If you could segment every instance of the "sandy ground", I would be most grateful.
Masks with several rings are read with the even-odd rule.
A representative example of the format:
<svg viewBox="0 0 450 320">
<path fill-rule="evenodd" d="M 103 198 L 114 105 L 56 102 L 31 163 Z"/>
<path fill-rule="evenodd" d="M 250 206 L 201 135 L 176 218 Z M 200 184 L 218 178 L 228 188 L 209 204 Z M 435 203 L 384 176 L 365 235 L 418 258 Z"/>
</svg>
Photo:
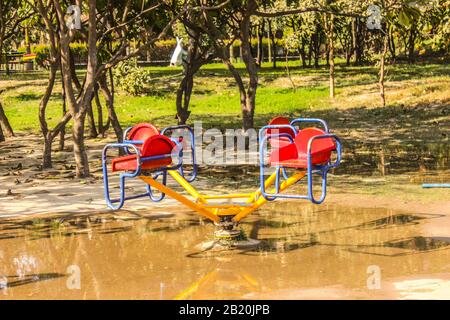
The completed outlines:
<svg viewBox="0 0 450 320">
<path fill-rule="evenodd" d="M 73 157 L 70 144 L 64 152 L 55 152 L 53 157 L 54 169 L 42 170 L 41 165 L 41 137 L 36 135 L 28 135 L 25 140 L 23 134 L 0 145 L 0 216 L 26 216 L 35 214 L 56 213 L 90 213 L 107 211 L 104 195 L 101 165 L 101 150 L 105 144 L 113 139 L 97 139 L 88 141 L 88 153 L 91 165 L 92 178 L 87 179 L 74 179 L 74 166 L 72 162 Z M 418 212 L 443 214 L 450 215 L 450 190 L 441 189 L 437 190 L 423 191 L 416 197 L 406 191 L 398 190 L 393 194 L 382 192 L 388 185 L 375 188 L 373 192 L 368 193 L 360 192 L 362 188 L 371 189 L 371 180 L 363 179 L 344 180 L 346 178 L 332 177 L 330 184 L 330 190 L 326 203 L 344 204 L 359 207 L 380 207 Z M 236 187 L 235 179 L 244 181 L 239 187 L 249 190 L 257 189 L 257 182 L 254 175 L 245 177 L 238 172 L 230 172 L 231 179 L 225 181 L 222 176 L 215 175 L 215 169 L 210 167 L 204 169 L 195 185 L 199 190 L 218 191 Z M 144 198 L 127 203 L 123 209 L 130 210 L 136 210 L 176 204 L 172 199 L 167 199 L 163 202 L 158 204 L 151 203 L 148 199 Z M 128 180 L 127 185 L 128 194 L 145 191 L 145 187 L 141 181 L 137 179 L 134 181 Z M 111 178 L 112 192 L 117 194 L 117 177 Z M 395 177 L 391 179 L 394 190 L 405 182 L 396 182 Z M 414 190 L 419 189 L 420 183 L 412 180 L 415 186 Z M 373 179 L 374 186 L 379 179 Z"/>
<path fill-rule="evenodd" d="M 73 163 L 73 155 L 70 144 L 63 152 L 54 151 L 53 160 L 53 168 L 42 170 L 41 136 L 27 135 L 25 144 L 24 134 L 21 134 L 17 137 L 8 139 L 7 143 L 0 144 L 0 217 L 16 217 L 52 213 L 94 213 L 108 210 L 104 198 L 103 177 L 101 165 L 101 152 L 105 144 L 114 140 L 112 139 L 97 139 L 88 141 L 88 155 L 91 166 L 91 177 L 87 179 L 75 179 L 75 167 Z M 127 195 L 146 192 L 144 183 L 138 179 L 126 181 L 126 189 Z M 159 205 L 150 202 L 148 198 L 136 199 L 123 209 L 136 210 L 145 209 L 150 206 L 154 207 Z M 111 175 L 111 189 L 112 197 L 118 196 L 118 175 Z M 205 189 L 208 182 L 207 177 L 196 182 L 196 187 Z M 173 200 L 166 198 L 162 205 L 166 206 L 176 204 Z"/>
</svg>

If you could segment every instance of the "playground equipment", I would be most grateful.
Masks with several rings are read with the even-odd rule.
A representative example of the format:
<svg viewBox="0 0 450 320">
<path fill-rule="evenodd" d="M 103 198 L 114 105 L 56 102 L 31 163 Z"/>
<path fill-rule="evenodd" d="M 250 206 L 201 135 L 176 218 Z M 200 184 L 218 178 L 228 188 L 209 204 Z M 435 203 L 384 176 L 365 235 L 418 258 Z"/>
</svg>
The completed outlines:
<svg viewBox="0 0 450 320">
<path fill-rule="evenodd" d="M 147 197 L 154 202 L 159 202 L 167 195 L 212 221 L 218 226 L 214 236 L 219 239 L 236 237 L 241 233 L 234 228 L 241 220 L 268 202 L 280 198 L 305 199 L 317 204 L 323 203 L 326 196 L 327 175 L 330 170 L 338 166 L 341 160 L 341 142 L 336 135 L 330 134 L 327 123 L 320 119 L 299 118 L 291 121 L 282 117 L 277 117 L 259 130 L 259 149 L 260 187 L 252 193 L 239 193 L 215 195 L 202 195 L 190 184 L 196 179 L 198 167 L 195 156 L 195 138 L 193 130 L 186 125 L 169 127 L 160 131 L 152 124 L 140 124 L 125 130 L 123 142 L 105 145 L 102 157 L 106 203 L 112 210 L 120 209 L 126 200 Z M 119 148 L 126 154 L 112 160 L 110 168 L 114 172 L 120 172 L 119 179 L 120 197 L 111 200 L 109 188 L 107 153 L 110 148 Z M 125 196 L 125 180 L 137 177 L 146 183 L 147 193 Z M 306 177 L 307 194 L 287 194 L 283 192 Z M 183 165 L 183 151 L 190 148 L 192 169 L 190 175 L 186 174 Z M 168 174 L 184 189 L 191 199 L 167 186 Z M 316 198 L 313 191 L 313 175 L 321 177 L 321 196 Z M 319 123 L 324 129 L 310 127 L 300 128 L 304 123 Z M 184 132 L 182 137 L 172 138 L 167 135 L 171 132 Z M 269 173 L 267 179 L 265 166 L 267 154 L 269 165 L 273 172 Z M 153 188 L 160 191 L 159 197 L 154 195 Z M 186 143 L 186 133 L 190 141 Z M 337 156 L 332 161 L 332 154 Z M 216 202 L 223 199 L 227 202 Z M 289 176 L 288 171 L 294 171 Z"/>
<path fill-rule="evenodd" d="M 7 54 L 0 56 L 0 70 L 2 69 L 2 65 L 5 64 L 5 70 L 12 71 L 27 71 L 26 66 L 28 65 L 32 67 L 36 60 L 37 55 L 33 53 L 28 53 L 30 54 L 18 52 L 11 52 Z"/>
<path fill-rule="evenodd" d="M 425 188 L 450 188 L 450 183 L 434 183 L 430 184 L 422 184 L 422 187 Z"/>
</svg>

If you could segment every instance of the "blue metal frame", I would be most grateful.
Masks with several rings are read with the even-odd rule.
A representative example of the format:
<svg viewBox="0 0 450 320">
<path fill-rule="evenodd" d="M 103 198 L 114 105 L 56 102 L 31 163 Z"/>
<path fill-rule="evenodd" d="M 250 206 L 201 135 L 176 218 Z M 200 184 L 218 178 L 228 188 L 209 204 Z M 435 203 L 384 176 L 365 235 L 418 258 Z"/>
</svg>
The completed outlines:
<svg viewBox="0 0 450 320">
<path fill-rule="evenodd" d="M 123 143 L 128 144 L 139 145 L 141 145 L 145 142 L 141 140 L 131 140 L 127 139 L 128 135 L 128 134 L 133 127 L 129 127 L 125 129 L 123 133 L 123 140 L 122 138 Z M 126 154 L 130 155 L 131 154 L 132 154 L 129 149 L 130 148 L 125 148 L 124 150 Z"/>
<path fill-rule="evenodd" d="M 324 120 L 316 118 L 296 118 L 290 122 L 290 125 L 293 126 L 298 123 L 320 123 L 324 127 L 324 131 L 327 133 L 329 133 L 329 129 L 328 125 Z"/>
<path fill-rule="evenodd" d="M 289 139 L 292 144 L 294 140 L 290 134 L 286 133 L 270 134 L 266 134 L 268 129 L 272 129 L 289 128 L 295 132 L 296 132 L 295 128 L 290 125 L 268 125 L 261 128 L 259 132 L 259 149 L 260 171 L 260 179 L 261 183 L 260 188 L 263 196 L 269 201 L 273 201 L 277 198 L 275 197 L 264 196 L 265 192 L 265 185 L 264 187 L 265 179 L 264 164 L 265 152 L 266 148 L 265 147 L 266 142 L 270 139 L 273 138 L 285 137 Z M 279 175 L 280 167 L 275 168 L 277 169 L 276 183 L 275 181 L 277 193 L 279 189 L 279 180 L 280 182 Z M 284 179 L 288 178 L 285 168 L 282 168 L 282 171 Z"/>
<path fill-rule="evenodd" d="M 174 153 L 147 157 L 141 157 L 140 152 L 134 143 L 112 143 L 105 146 L 102 152 L 102 167 L 103 171 L 104 193 L 106 202 L 109 208 L 116 210 L 122 208 L 126 200 L 136 199 L 148 196 L 153 202 L 158 202 L 163 200 L 166 194 L 162 193 L 159 197 L 155 197 L 150 186 L 147 185 L 147 192 L 142 194 L 135 195 L 127 197 L 125 195 L 125 178 L 134 178 L 141 174 L 142 164 L 146 161 L 165 159 L 170 157 L 171 159 L 173 154 Z M 107 151 L 112 148 L 123 148 L 128 153 L 129 148 L 133 150 L 136 156 L 137 166 L 135 172 L 122 172 L 119 176 L 119 183 L 120 195 L 118 199 L 111 199 L 110 195 L 107 165 Z M 178 170 L 182 165 L 182 147 L 178 142 L 176 144 L 178 163 L 174 166 L 152 169 L 154 179 L 156 179 L 162 174 L 163 185 L 167 180 L 167 170 Z M 118 203 L 118 205 L 114 205 L 114 203 Z"/>
<path fill-rule="evenodd" d="M 269 201 L 272 201 L 278 198 L 301 199 L 306 199 L 316 204 L 320 204 L 325 200 L 326 196 L 327 175 L 329 170 L 338 166 L 341 161 L 342 148 L 340 139 L 336 135 L 328 133 L 328 126 L 326 122 L 320 119 L 308 119 L 300 118 L 292 121 L 290 125 L 270 125 L 262 127 L 259 132 L 259 139 L 260 143 L 259 147 L 260 165 L 260 188 L 262 196 Z M 292 128 L 292 125 L 299 122 L 318 122 L 323 125 L 327 134 L 320 135 L 312 137 L 308 142 L 307 151 L 307 173 L 308 195 L 288 195 L 279 193 L 280 177 L 280 171 L 282 172 L 284 179 L 287 179 L 287 175 L 284 167 L 280 166 L 275 167 L 277 171 L 276 176 L 275 187 L 276 193 L 268 193 L 265 189 L 265 178 L 264 163 L 266 147 L 266 141 L 272 138 L 288 136 L 292 144 L 293 140 L 289 134 L 284 133 L 280 134 L 266 134 L 267 129 L 286 128 Z M 316 166 L 312 164 L 311 151 L 312 143 L 317 139 L 331 138 L 335 141 L 337 158 L 335 162 L 331 164 L 331 160 L 325 165 Z M 322 190 L 320 198 L 318 200 L 314 197 L 313 188 L 313 174 L 320 174 L 322 179 Z"/>
<path fill-rule="evenodd" d="M 184 171 L 182 165 L 179 169 L 179 173 L 189 182 L 193 182 L 196 179 L 198 171 L 198 165 L 196 160 L 195 139 L 195 135 L 193 129 L 187 125 L 175 125 L 177 126 L 173 126 L 167 127 L 160 131 L 163 136 L 168 131 L 173 131 L 179 129 L 184 129 L 188 131 L 190 135 L 191 141 L 191 146 L 192 162 L 193 170 L 189 175 L 187 178 L 184 174 Z"/>
</svg>

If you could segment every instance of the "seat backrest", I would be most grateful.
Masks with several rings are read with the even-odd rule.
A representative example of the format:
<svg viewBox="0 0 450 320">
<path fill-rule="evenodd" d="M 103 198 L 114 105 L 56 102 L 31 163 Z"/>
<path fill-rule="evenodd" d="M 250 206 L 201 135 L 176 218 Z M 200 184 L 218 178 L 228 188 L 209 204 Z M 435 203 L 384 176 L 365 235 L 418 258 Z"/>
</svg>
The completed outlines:
<svg viewBox="0 0 450 320">
<path fill-rule="evenodd" d="M 289 138 L 285 137 L 279 137 L 277 138 L 273 138 L 269 139 L 270 145 L 275 148 L 279 148 L 284 146 L 290 143 L 290 142 Z M 297 132 L 293 132 L 292 129 L 288 128 L 279 128 L 277 129 L 267 129 L 266 134 L 287 134 L 294 139 Z M 269 123 L 269 125 L 288 125 L 291 123 L 290 122 L 287 118 L 279 116 L 272 119 Z"/>
<path fill-rule="evenodd" d="M 177 145 L 172 140 L 167 137 L 163 135 L 158 134 L 150 137 L 145 140 L 142 146 L 141 151 L 141 157 L 147 157 L 167 154 L 171 154 L 173 149 Z"/>
<path fill-rule="evenodd" d="M 316 128 L 305 128 L 300 131 L 295 138 L 294 143 L 296 144 L 299 154 L 303 154 L 307 153 L 308 143 L 311 138 L 315 136 L 327 134 L 326 132 L 320 129 Z M 336 146 L 332 138 L 325 138 L 323 139 L 318 139 L 313 142 L 311 148 L 311 154 L 313 155 L 321 153 L 328 153 L 336 149 Z"/>
<path fill-rule="evenodd" d="M 159 134 L 158 130 L 154 125 L 146 123 L 142 123 L 133 127 L 128 134 L 128 140 L 139 140 L 144 141 L 153 136 Z"/>
<path fill-rule="evenodd" d="M 293 138 L 295 137 L 296 133 L 297 132 L 293 132 L 292 129 L 288 128 L 279 128 L 277 129 L 267 129 L 267 134 L 279 134 L 284 133 L 288 134 Z M 290 121 L 287 118 L 283 117 L 280 116 L 280 117 L 273 118 L 269 123 L 269 125 L 290 125 Z"/>
</svg>

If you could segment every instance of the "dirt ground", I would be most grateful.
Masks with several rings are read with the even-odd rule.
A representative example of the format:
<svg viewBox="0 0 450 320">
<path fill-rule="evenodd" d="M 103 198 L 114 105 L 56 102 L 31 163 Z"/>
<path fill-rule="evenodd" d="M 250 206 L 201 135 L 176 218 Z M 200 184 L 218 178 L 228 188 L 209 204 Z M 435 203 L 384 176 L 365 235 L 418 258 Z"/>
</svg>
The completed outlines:
<svg viewBox="0 0 450 320">
<path fill-rule="evenodd" d="M 92 212 L 105 210 L 101 164 L 101 151 L 104 145 L 113 139 L 97 139 L 88 141 L 88 152 L 91 165 L 92 177 L 88 179 L 75 179 L 72 149 L 70 145 L 62 152 L 55 152 L 53 157 L 54 169 L 42 170 L 41 163 L 41 137 L 36 135 L 20 135 L 7 141 L 8 143 L 0 144 L 0 216 L 22 216 L 52 212 Z M 432 212 L 448 211 L 450 207 L 450 189 L 421 189 L 421 182 L 445 183 L 450 179 L 450 170 L 431 170 L 389 175 L 367 174 L 371 170 L 378 171 L 377 168 L 367 169 L 356 175 L 343 174 L 331 175 L 329 185 L 330 191 L 326 202 L 339 203 L 351 203 L 359 206 L 382 207 Z M 206 188 L 210 192 L 220 192 L 230 188 L 248 190 L 255 190 L 258 184 L 257 167 L 242 168 L 236 167 L 203 167 L 195 184 L 198 189 Z M 125 209 L 144 209 L 153 205 L 146 199 L 132 201 Z M 143 190 L 142 182 L 132 180 L 128 185 L 128 192 Z M 173 200 L 167 199 L 164 203 L 173 204 Z M 348 154 L 351 158 L 356 150 L 352 150 Z M 113 176 L 112 183 L 117 181 Z M 113 192 L 118 190 L 113 187 Z"/>
</svg>

